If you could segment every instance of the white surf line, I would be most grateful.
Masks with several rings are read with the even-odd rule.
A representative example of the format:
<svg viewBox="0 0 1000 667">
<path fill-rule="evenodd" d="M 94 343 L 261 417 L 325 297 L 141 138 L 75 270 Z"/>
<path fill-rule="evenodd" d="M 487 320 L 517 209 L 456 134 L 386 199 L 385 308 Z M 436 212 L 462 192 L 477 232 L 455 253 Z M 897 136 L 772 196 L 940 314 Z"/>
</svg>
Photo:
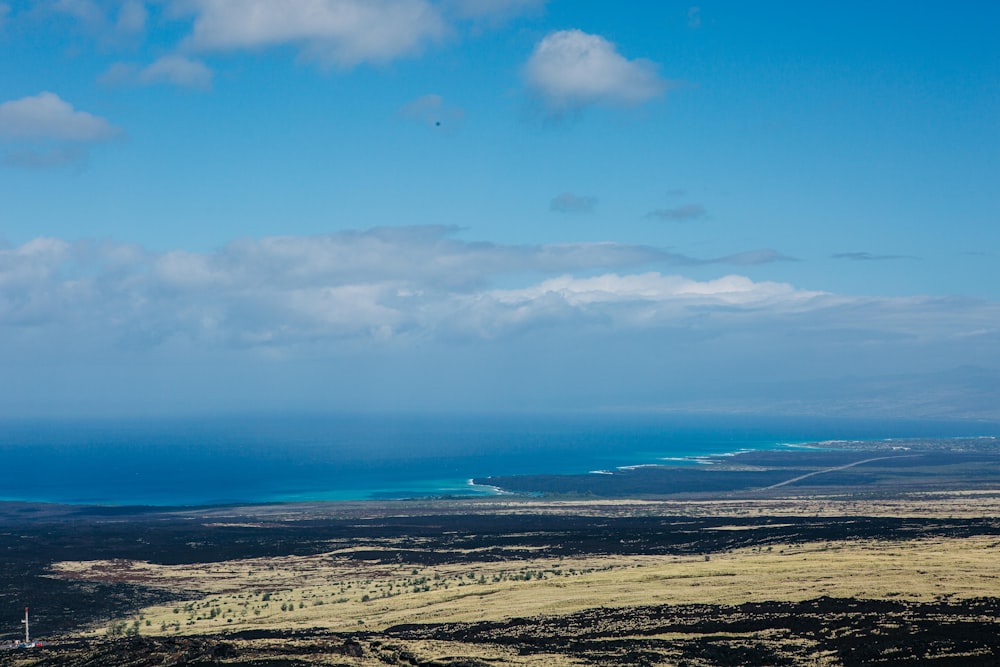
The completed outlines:
<svg viewBox="0 0 1000 667">
<path fill-rule="evenodd" d="M 909 458 L 920 456 L 919 454 L 912 454 L 910 455 L 888 456 L 876 457 L 854 462 L 844 465 L 825 469 L 811 472 L 764 488 L 764 490 L 768 490 L 777 488 L 794 483 L 813 476 L 842 470 L 867 463 L 888 459 Z"/>
</svg>

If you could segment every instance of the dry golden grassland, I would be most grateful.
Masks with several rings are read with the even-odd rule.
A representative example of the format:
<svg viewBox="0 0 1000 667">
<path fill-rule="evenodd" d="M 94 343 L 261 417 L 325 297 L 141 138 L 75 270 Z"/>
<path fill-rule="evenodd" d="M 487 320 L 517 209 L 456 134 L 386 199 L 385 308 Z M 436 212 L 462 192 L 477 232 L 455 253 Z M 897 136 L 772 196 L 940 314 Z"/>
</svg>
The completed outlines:
<svg viewBox="0 0 1000 667">
<path fill-rule="evenodd" d="M 304 557 L 286 557 L 179 566 L 117 561 L 63 562 L 54 568 L 59 575 L 83 579 L 128 581 L 191 593 L 188 601 L 144 609 L 136 619 L 141 634 L 174 635 L 256 628 L 326 628 L 337 631 L 380 630 L 397 624 L 492 620 L 541 614 L 563 614 L 589 608 L 692 603 L 729 604 L 756 601 L 795 601 L 820 597 L 890 598 L 926 601 L 948 597 L 1000 596 L 1000 543 L 994 536 L 893 541 L 845 541 L 749 548 L 711 556 L 622 556 L 531 560 L 422 567 L 348 560 L 343 552 Z"/>
<path fill-rule="evenodd" d="M 855 495 L 778 496 L 764 499 L 683 500 L 511 501 L 480 501 L 475 504 L 480 511 L 490 510 L 496 513 L 542 513 L 587 515 L 720 517 L 731 516 L 809 516 L 826 517 L 837 516 L 961 518 L 1000 517 L 1000 490 L 981 490 L 959 491 L 950 490 L 937 492 L 909 492 L 899 498 L 860 498 Z"/>
</svg>

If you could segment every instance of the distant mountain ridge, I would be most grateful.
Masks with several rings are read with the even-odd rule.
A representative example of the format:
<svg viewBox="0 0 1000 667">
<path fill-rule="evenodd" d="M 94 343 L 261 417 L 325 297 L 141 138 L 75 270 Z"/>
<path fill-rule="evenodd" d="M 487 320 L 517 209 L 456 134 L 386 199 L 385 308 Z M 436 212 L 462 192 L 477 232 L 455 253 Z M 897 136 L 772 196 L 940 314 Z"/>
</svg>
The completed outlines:
<svg viewBox="0 0 1000 667">
<path fill-rule="evenodd" d="M 791 382 L 734 382 L 727 387 L 719 388 L 717 396 L 676 401 L 660 406 L 664 410 L 682 412 L 722 412 L 839 417 L 945 419 L 1000 421 L 1000 369 L 977 366 L 962 366 L 938 372 L 863 376 L 854 375 L 828 379 Z"/>
</svg>

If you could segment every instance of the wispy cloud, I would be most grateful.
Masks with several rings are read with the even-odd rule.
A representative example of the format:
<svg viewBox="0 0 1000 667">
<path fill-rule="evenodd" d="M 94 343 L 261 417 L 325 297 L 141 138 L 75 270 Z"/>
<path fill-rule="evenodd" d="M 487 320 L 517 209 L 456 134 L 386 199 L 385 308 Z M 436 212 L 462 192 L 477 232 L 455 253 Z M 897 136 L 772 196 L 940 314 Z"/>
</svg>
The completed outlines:
<svg viewBox="0 0 1000 667">
<path fill-rule="evenodd" d="M 107 19 L 104 9 L 97 3 L 92 0 L 56 0 L 49 5 L 53 11 L 71 16 L 82 23 L 90 25 L 96 25 L 103 24 Z"/>
<path fill-rule="evenodd" d="M 9 166 L 33 169 L 42 169 L 72 165 L 79 165 L 85 162 L 87 158 L 87 150 L 79 145 L 58 145 L 49 147 L 16 149 L 4 156 L 3 163 Z"/>
<path fill-rule="evenodd" d="M 774 263 L 775 262 L 791 262 L 798 261 L 796 258 L 785 255 L 773 249 L 758 249 L 756 250 L 746 251 L 718 258 L 714 260 L 709 260 L 710 263 L 730 264 L 740 266 L 747 266 Z"/>
<path fill-rule="evenodd" d="M 213 72 L 203 63 L 178 54 L 171 54 L 160 58 L 144 67 L 131 63 L 115 63 L 98 78 L 100 82 L 109 85 L 141 85 L 164 84 L 206 90 L 212 87 Z"/>
<path fill-rule="evenodd" d="M 688 204 L 677 207 L 665 209 L 656 209 L 646 214 L 646 217 L 675 222 L 682 222 L 703 219 L 706 215 L 706 210 L 701 204 Z"/>
<path fill-rule="evenodd" d="M 549 114 L 556 115 L 579 111 L 593 105 L 603 104 L 631 106 L 641 104 L 661 95 L 666 91 L 667 82 L 659 76 L 657 65 L 648 60 L 640 59 L 630 60 L 621 55 L 614 44 L 602 37 L 577 30 L 565 30 L 549 34 L 536 46 L 525 67 L 525 79 L 530 93 L 538 99 Z"/>
<path fill-rule="evenodd" d="M 127 0 L 121 3 L 116 19 L 115 24 L 117 31 L 124 33 L 140 33 L 145 30 L 148 17 L 148 12 L 144 3 L 137 0 Z"/>
<path fill-rule="evenodd" d="M 567 213 L 592 213 L 598 202 L 597 197 L 587 196 L 582 196 L 567 192 L 563 192 L 550 201 L 550 210 L 554 212 Z"/>
<path fill-rule="evenodd" d="M 131 42 L 144 35 L 147 26 L 148 12 L 146 3 L 140 0 L 127 0 L 116 2 L 100 2 L 93 0 L 55 0 L 39 4 L 39 10 L 65 16 L 71 17 L 83 32 L 92 36 L 101 42 L 112 43 Z"/>
<path fill-rule="evenodd" d="M 856 261 L 880 261 L 904 259 L 914 259 L 914 256 L 904 255 L 882 254 L 874 254 L 866 252 L 846 252 L 830 255 L 835 259 L 842 259 Z"/>
</svg>

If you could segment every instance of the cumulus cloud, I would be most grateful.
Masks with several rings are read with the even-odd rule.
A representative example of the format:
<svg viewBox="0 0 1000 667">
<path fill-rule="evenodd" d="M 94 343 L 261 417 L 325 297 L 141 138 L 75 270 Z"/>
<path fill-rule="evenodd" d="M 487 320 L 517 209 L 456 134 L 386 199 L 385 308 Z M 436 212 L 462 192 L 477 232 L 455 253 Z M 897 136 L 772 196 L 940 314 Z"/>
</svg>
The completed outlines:
<svg viewBox="0 0 1000 667">
<path fill-rule="evenodd" d="M 0 103 L 0 141 L 12 147 L 3 158 L 5 163 L 12 166 L 35 167 L 57 166 L 80 161 L 86 158 L 86 146 L 120 137 L 123 131 L 103 118 L 78 110 L 52 92 L 43 92 L 37 95 Z"/>
<path fill-rule="evenodd" d="M 666 81 L 661 78 L 654 63 L 643 59 L 629 60 L 619 53 L 615 45 L 602 37 L 573 29 L 555 32 L 548 35 L 536 46 L 526 65 L 524 73 L 528 89 L 544 106 L 549 113 L 557 115 L 577 111 L 596 104 L 625 105 L 630 106 L 640 104 L 663 94 L 667 87 Z"/>
<path fill-rule="evenodd" d="M 103 83 L 110 85 L 141 85 L 164 84 L 206 90 L 212 87 L 213 72 L 203 63 L 174 53 L 160 58 L 147 66 L 142 67 L 129 63 L 115 63 L 98 79 Z"/>
<path fill-rule="evenodd" d="M 78 142 L 89 142 L 106 141 L 120 135 L 120 130 L 104 119 L 82 111 L 78 111 L 54 93 L 44 92 L 37 95 L 0 103 L 0 139 L 20 141 L 52 140 Z"/>
<path fill-rule="evenodd" d="M 598 202 L 597 197 L 576 195 L 569 192 L 564 192 L 552 199 L 550 203 L 550 210 L 555 212 L 566 213 L 592 213 Z"/>
<path fill-rule="evenodd" d="M 174 10 L 195 15 L 193 29 L 187 41 L 188 48 L 206 51 L 223 51 L 265 48 L 289 44 L 298 46 L 302 57 L 327 65 L 350 67 L 366 62 L 382 63 L 418 53 L 428 44 L 439 40 L 447 34 L 449 28 L 437 8 L 425 0 L 284 0 L 280 3 L 269 0 L 174 0 Z"/>
<path fill-rule="evenodd" d="M 681 206 L 667 209 L 659 209 L 648 212 L 647 217 L 668 221 L 679 222 L 695 220 L 704 218 L 706 214 L 705 208 L 699 204 L 689 204 Z"/>
<path fill-rule="evenodd" d="M 447 129 L 453 129 L 461 125 L 465 115 L 464 110 L 458 107 L 446 105 L 441 95 L 429 94 L 420 97 L 406 104 L 399 111 L 399 116 L 417 121 L 431 127 Z"/>
</svg>

